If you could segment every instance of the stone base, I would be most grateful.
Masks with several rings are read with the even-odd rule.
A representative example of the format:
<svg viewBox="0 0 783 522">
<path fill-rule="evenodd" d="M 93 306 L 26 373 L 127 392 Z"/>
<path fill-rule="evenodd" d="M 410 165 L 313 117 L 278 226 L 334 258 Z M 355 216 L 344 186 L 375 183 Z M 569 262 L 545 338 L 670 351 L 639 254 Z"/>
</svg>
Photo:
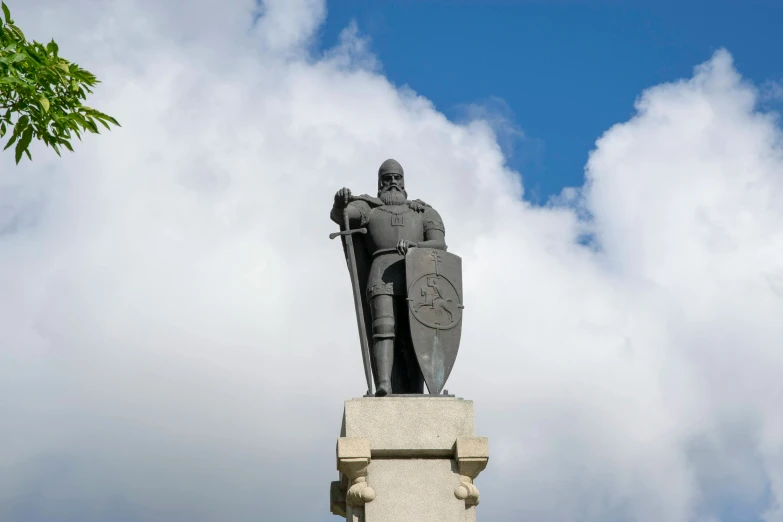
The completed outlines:
<svg viewBox="0 0 783 522">
<path fill-rule="evenodd" d="M 337 467 L 340 472 L 340 480 L 332 483 L 331 496 L 331 513 L 345 517 L 352 522 L 476 522 L 475 508 L 479 500 L 479 493 L 473 481 L 486 466 L 488 459 L 488 443 L 486 438 L 474 437 L 473 401 L 442 397 L 399 397 L 363 398 L 346 401 L 341 434 L 337 446 Z"/>
</svg>

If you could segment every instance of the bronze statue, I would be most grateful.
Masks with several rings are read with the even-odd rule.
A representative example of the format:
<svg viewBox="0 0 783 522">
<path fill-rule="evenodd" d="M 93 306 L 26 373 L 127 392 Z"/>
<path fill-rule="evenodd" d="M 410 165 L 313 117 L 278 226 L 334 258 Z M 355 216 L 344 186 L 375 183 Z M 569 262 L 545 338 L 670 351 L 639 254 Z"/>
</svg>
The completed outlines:
<svg viewBox="0 0 783 522">
<path fill-rule="evenodd" d="M 422 394 L 425 381 L 430 394 L 440 394 L 456 358 L 461 333 L 462 301 L 461 258 L 447 252 L 444 224 L 437 210 L 420 200 L 408 200 L 402 166 L 390 158 L 382 164 L 378 172 L 378 196 L 353 196 L 347 187 L 336 192 L 330 218 L 341 226 L 341 231 L 330 236 L 342 238 L 352 284 L 369 396 L 372 392 L 371 370 L 375 378 L 376 396 L 382 397 L 393 394 Z"/>
</svg>

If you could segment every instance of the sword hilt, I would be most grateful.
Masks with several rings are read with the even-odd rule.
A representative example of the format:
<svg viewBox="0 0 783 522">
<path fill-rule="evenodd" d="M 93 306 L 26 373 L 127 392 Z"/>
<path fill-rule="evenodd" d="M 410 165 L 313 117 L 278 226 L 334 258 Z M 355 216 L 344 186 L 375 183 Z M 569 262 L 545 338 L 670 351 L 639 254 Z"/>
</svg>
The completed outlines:
<svg viewBox="0 0 783 522">
<path fill-rule="evenodd" d="M 358 229 L 351 229 L 343 231 L 332 233 L 329 236 L 330 239 L 333 239 L 339 236 L 341 236 L 353 234 L 357 233 L 360 234 L 366 234 L 368 229 L 364 228 L 360 228 Z"/>
</svg>

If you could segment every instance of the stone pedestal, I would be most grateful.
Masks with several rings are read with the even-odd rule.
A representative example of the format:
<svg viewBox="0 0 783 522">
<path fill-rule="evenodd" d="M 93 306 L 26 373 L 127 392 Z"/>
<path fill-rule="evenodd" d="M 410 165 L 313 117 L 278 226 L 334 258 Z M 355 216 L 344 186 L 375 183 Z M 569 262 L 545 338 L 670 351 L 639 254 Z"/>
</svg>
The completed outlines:
<svg viewBox="0 0 783 522">
<path fill-rule="evenodd" d="M 476 522 L 475 507 L 479 501 L 479 493 L 474 483 L 476 476 L 486 467 L 488 459 L 488 440 L 474 435 L 473 402 L 455 398 L 422 395 L 375 398 L 362 398 L 346 401 L 340 438 L 337 443 L 337 468 L 341 477 L 331 485 L 331 513 L 346 517 L 349 522 Z"/>
</svg>

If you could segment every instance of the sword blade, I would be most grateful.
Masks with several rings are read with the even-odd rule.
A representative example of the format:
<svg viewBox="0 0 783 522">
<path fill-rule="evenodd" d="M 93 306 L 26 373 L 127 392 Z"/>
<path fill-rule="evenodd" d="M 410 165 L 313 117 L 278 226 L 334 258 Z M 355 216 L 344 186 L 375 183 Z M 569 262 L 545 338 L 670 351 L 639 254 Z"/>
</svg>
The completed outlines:
<svg viewBox="0 0 783 522">
<path fill-rule="evenodd" d="M 363 306 L 357 268 L 352 234 L 346 234 L 343 237 L 346 242 L 348 267 L 352 286 L 358 330 L 360 341 L 363 362 L 368 390 L 368 395 L 372 395 L 373 391 L 371 367 L 370 360 L 368 339 L 365 324 Z M 347 208 L 344 214 L 345 230 L 350 230 Z"/>
</svg>

